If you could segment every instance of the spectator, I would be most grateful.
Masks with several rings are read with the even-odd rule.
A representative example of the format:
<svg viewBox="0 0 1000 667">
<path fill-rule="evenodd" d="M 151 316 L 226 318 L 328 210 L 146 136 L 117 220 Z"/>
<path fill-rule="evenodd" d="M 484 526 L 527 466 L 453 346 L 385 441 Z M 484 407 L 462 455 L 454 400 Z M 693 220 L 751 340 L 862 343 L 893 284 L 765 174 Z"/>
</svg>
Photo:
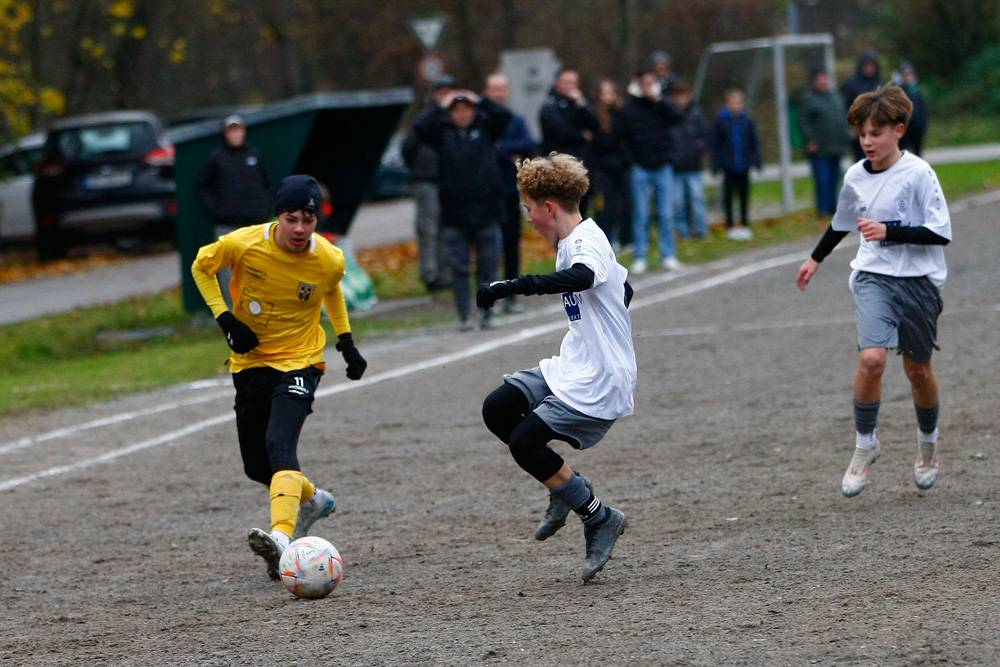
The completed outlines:
<svg viewBox="0 0 1000 667">
<path fill-rule="evenodd" d="M 496 144 L 502 137 L 512 113 L 501 105 L 467 90 L 455 90 L 442 100 L 444 108 L 433 107 L 424 111 L 413 123 L 418 137 L 434 146 L 438 154 L 438 171 L 442 232 L 446 260 L 450 269 L 454 301 L 460 320 L 460 330 L 469 331 L 476 328 L 470 317 L 470 247 L 475 247 L 478 284 L 488 284 L 496 279 L 501 240 L 501 183 Z M 479 314 L 481 328 L 492 328 L 491 309 L 482 309 Z"/>
<path fill-rule="evenodd" d="M 415 229 L 418 246 L 418 274 L 428 291 L 433 292 L 446 288 L 449 283 L 441 236 L 440 208 L 438 186 L 438 156 L 433 147 L 419 138 L 412 129 L 404 140 L 402 155 L 409 170 L 413 188 L 415 207 Z M 445 75 L 434 83 L 424 109 L 439 109 L 442 101 L 455 89 L 455 80 L 449 75 Z"/>
<path fill-rule="evenodd" d="M 703 238 L 708 236 L 708 231 L 704 187 L 702 173 L 704 156 L 710 146 L 710 135 L 708 126 L 699 108 L 693 102 L 690 88 L 685 81 L 675 78 L 668 91 L 671 100 L 683 115 L 682 121 L 671 128 L 672 162 L 674 170 L 673 196 L 674 200 L 674 227 L 681 238 L 694 237 Z"/>
<path fill-rule="evenodd" d="M 599 129 L 592 105 L 584 96 L 581 90 L 578 71 L 563 68 L 557 75 L 549 95 L 541 108 L 539 117 L 542 135 L 541 146 L 541 154 L 545 156 L 552 152 L 566 153 L 583 159 L 593 135 Z M 586 216 L 591 200 L 591 191 L 581 200 L 580 209 Z"/>
<path fill-rule="evenodd" d="M 512 114 L 511 119 L 497 147 L 502 188 L 503 212 L 502 240 L 504 263 L 504 278 L 510 280 L 520 276 L 520 244 L 522 233 L 522 209 L 517 184 L 517 164 L 521 159 L 534 156 L 537 146 L 524 118 L 517 114 Z M 509 83 L 507 77 L 500 73 L 494 73 L 487 77 L 483 92 L 484 96 L 501 105 L 506 105 L 509 94 Z M 510 313 L 522 312 L 523 308 L 515 301 L 515 296 L 511 295 L 504 300 L 504 311 Z"/>
<path fill-rule="evenodd" d="M 654 71 L 650 69 L 641 73 L 629 88 L 630 97 L 622 112 L 624 144 L 631 166 L 632 208 L 632 228 L 635 253 L 630 272 L 637 275 L 646 272 L 649 230 L 650 204 L 650 190 L 653 191 L 659 225 L 659 245 L 663 269 L 674 270 L 681 268 L 681 263 L 677 260 L 672 222 L 673 208 L 672 196 L 673 182 L 673 169 L 670 163 L 671 153 L 670 128 L 681 121 L 682 116 L 679 110 L 663 97 Z"/>
<path fill-rule="evenodd" d="M 723 201 L 726 218 L 727 236 L 732 239 L 743 240 L 753 239 L 748 217 L 749 195 L 749 171 L 751 167 L 761 168 L 762 164 L 759 140 L 754 121 L 744 110 L 744 93 L 739 89 L 729 89 L 725 95 L 725 105 L 720 111 L 715 124 L 712 159 L 712 173 L 723 171 Z M 733 194 L 740 197 L 741 227 L 734 226 L 733 207 Z"/>
<path fill-rule="evenodd" d="M 858 95 L 863 93 L 873 91 L 879 88 L 883 82 L 880 71 L 877 55 L 874 51 L 866 51 L 858 56 L 856 73 L 844 80 L 841 89 L 845 109 L 849 109 Z M 865 154 L 859 143 L 857 129 L 850 127 L 850 141 L 855 161 L 865 159 Z"/>
<path fill-rule="evenodd" d="M 202 169 L 197 184 L 199 197 L 215 223 L 215 236 L 222 236 L 242 227 L 263 223 L 271 218 L 272 204 L 270 188 L 270 175 L 263 160 L 255 148 L 246 141 L 247 131 L 245 120 L 239 115 L 230 115 L 223 120 L 223 143 L 212 152 Z M 217 275 L 227 307 L 232 308 L 228 286 L 232 275 L 229 267 L 223 267 Z"/>
<path fill-rule="evenodd" d="M 842 98 L 830 89 L 830 75 L 824 68 L 814 68 L 810 74 L 809 86 L 802 95 L 799 106 L 799 119 L 805 153 L 809 158 L 814 182 L 817 214 L 821 218 L 830 218 L 836 210 L 838 189 L 841 175 L 841 160 L 849 145 L 849 130 Z"/>
<path fill-rule="evenodd" d="M 651 54 L 650 61 L 650 66 L 654 71 L 662 91 L 666 93 L 671 85 L 677 79 L 677 75 L 672 71 L 672 59 L 664 50 L 656 50 Z"/>
<path fill-rule="evenodd" d="M 624 144 L 624 129 L 621 114 L 624 102 L 622 95 L 615 82 L 609 79 L 602 79 L 595 88 L 594 103 L 595 114 L 598 120 L 598 130 L 594 133 L 587 159 L 593 178 L 593 189 L 596 195 L 596 214 L 594 219 L 611 241 L 616 252 L 627 252 L 632 244 L 629 160 Z"/>
<path fill-rule="evenodd" d="M 901 66 L 898 75 L 894 75 L 893 79 L 902 89 L 913 104 L 913 112 L 903 137 L 900 142 L 901 149 L 908 150 L 919 157 L 922 152 L 923 139 L 929 120 L 929 114 L 924 96 L 918 83 L 913 66 L 905 61 Z"/>
</svg>

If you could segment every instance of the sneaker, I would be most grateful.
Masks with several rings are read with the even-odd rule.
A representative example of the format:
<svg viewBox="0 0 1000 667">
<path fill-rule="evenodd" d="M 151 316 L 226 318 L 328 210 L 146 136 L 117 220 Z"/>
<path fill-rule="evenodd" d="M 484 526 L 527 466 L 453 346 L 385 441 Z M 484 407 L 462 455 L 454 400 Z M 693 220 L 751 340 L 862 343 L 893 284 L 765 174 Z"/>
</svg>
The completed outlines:
<svg viewBox="0 0 1000 667">
<path fill-rule="evenodd" d="M 625 515 L 620 511 L 611 507 L 607 507 L 609 515 L 603 522 L 594 526 L 584 526 L 586 542 L 586 557 L 582 574 L 583 583 L 590 581 L 605 565 L 612 555 L 612 551 L 619 536 L 623 533 L 627 523 Z"/>
<path fill-rule="evenodd" d="M 292 537 L 293 541 L 307 535 L 313 524 L 320 519 L 324 518 L 335 512 L 336 508 L 335 498 L 332 493 L 324 490 L 317 489 L 317 491 L 322 497 L 315 507 L 308 509 L 304 505 L 300 505 L 296 525 Z"/>
<path fill-rule="evenodd" d="M 938 476 L 939 468 L 939 458 L 936 443 L 932 443 L 918 442 L 918 457 L 914 466 L 914 480 L 918 488 L 927 490 L 932 487 L 935 483 Z"/>
<path fill-rule="evenodd" d="M 632 264 L 630 269 L 630 273 L 637 276 L 645 273 L 647 269 L 647 264 L 645 260 L 641 259 L 636 259 Z"/>
<path fill-rule="evenodd" d="M 248 542 L 251 549 L 255 554 L 261 557 L 265 560 L 268 575 L 273 580 L 279 580 L 279 562 L 284 549 L 280 543 L 272 537 L 270 533 L 258 528 L 252 528 L 248 534 Z"/>
<path fill-rule="evenodd" d="M 571 510 L 572 509 L 555 494 L 550 493 L 549 503 L 544 516 L 537 526 L 535 534 L 535 540 L 542 541 L 555 534 L 564 525 Z M 587 488 L 592 492 L 592 486 L 588 479 L 582 475 L 580 476 Z"/>
<path fill-rule="evenodd" d="M 749 227 L 743 226 L 740 231 L 742 240 L 753 240 L 753 233 Z"/>
<path fill-rule="evenodd" d="M 842 481 L 842 493 L 848 497 L 853 497 L 862 491 L 866 487 L 868 470 L 873 463 L 880 457 L 880 446 L 877 439 L 873 448 L 869 449 L 856 448 Z"/>
<path fill-rule="evenodd" d="M 683 264 L 674 256 L 670 256 L 662 259 L 662 268 L 666 270 L 673 271 L 679 270 L 683 268 Z"/>
<path fill-rule="evenodd" d="M 727 228 L 726 234 L 727 238 L 733 240 L 743 240 L 739 228 L 735 227 Z"/>
<path fill-rule="evenodd" d="M 476 330 L 476 326 L 470 318 L 465 318 L 460 321 L 458 330 L 461 332 L 468 332 Z"/>
</svg>

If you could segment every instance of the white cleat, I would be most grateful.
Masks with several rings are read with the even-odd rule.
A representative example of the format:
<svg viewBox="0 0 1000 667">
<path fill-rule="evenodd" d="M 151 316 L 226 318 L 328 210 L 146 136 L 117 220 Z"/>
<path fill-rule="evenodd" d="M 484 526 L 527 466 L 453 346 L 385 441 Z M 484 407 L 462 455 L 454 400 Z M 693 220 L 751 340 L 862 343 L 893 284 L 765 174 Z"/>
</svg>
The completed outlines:
<svg viewBox="0 0 1000 667">
<path fill-rule="evenodd" d="M 918 442 L 918 457 L 914 466 L 914 480 L 917 487 L 924 490 L 931 488 L 935 483 L 938 477 L 939 469 L 939 459 L 937 443 L 930 443 Z"/>
<path fill-rule="evenodd" d="M 842 493 L 847 497 L 852 497 L 858 494 L 865 488 L 867 481 L 867 475 L 870 467 L 880 456 L 880 445 L 876 439 L 873 448 L 869 449 L 856 448 L 842 481 Z"/>
</svg>

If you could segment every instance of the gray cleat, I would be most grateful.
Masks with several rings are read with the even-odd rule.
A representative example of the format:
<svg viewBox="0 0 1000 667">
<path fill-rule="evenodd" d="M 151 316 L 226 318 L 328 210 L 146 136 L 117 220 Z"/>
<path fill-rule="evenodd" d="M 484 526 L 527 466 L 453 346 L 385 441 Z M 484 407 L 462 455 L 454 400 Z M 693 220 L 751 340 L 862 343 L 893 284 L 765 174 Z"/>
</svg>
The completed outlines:
<svg viewBox="0 0 1000 667">
<path fill-rule="evenodd" d="M 280 558 L 284 548 L 272 537 L 270 533 L 258 528 L 252 528 L 248 534 L 248 542 L 251 549 L 255 554 L 263 558 L 265 561 L 269 577 L 273 580 L 280 580 L 279 567 Z"/>
<path fill-rule="evenodd" d="M 539 541 L 543 541 L 557 532 L 565 523 L 568 516 L 572 509 L 557 496 L 550 493 L 550 497 L 549 504 L 543 518 L 539 523 L 536 529 L 535 535 L 535 539 Z M 574 473 L 580 476 L 589 490 L 593 492 L 591 484 L 585 476 Z"/>
<path fill-rule="evenodd" d="M 623 533 L 627 523 L 627 518 L 622 512 L 611 507 L 607 507 L 609 515 L 603 522 L 594 526 L 584 526 L 586 542 L 586 556 L 582 575 L 583 583 L 590 581 L 604 566 L 611 557 L 613 549 L 619 536 Z"/>
<path fill-rule="evenodd" d="M 293 541 L 307 535 L 313 524 L 320 519 L 324 518 L 335 512 L 336 508 L 336 503 L 333 494 L 320 488 L 319 492 L 324 496 L 322 502 L 312 509 L 307 509 L 300 506 L 296 525 L 292 537 Z"/>
</svg>

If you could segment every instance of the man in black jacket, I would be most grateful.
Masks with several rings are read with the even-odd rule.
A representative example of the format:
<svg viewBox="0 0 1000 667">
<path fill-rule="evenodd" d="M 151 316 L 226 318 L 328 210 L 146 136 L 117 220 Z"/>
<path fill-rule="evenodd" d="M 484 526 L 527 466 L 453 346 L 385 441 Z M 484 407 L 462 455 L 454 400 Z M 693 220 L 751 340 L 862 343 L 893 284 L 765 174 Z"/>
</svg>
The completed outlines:
<svg viewBox="0 0 1000 667">
<path fill-rule="evenodd" d="M 270 176 L 264 162 L 256 150 L 246 142 L 246 123 L 240 115 L 229 115 L 223 121 L 224 143 L 214 150 L 203 167 L 197 183 L 197 191 L 203 204 L 215 222 L 215 235 L 222 236 L 242 227 L 263 223 L 270 219 L 273 206 L 270 187 Z M 231 308 L 228 286 L 231 275 L 229 268 L 225 268 L 217 274 L 227 305 Z"/>
<path fill-rule="evenodd" d="M 670 128 L 683 120 L 682 114 L 669 100 L 664 98 L 654 71 L 650 70 L 641 73 L 629 89 L 630 97 L 622 112 L 624 145 L 632 163 L 633 239 L 635 251 L 630 273 L 640 275 L 647 269 L 648 234 L 651 189 L 655 198 L 659 230 L 659 243 L 662 267 L 669 270 L 679 269 L 683 265 L 677 260 L 672 221 L 673 209 L 672 195 L 674 174 L 670 160 L 672 155 Z"/>
<path fill-rule="evenodd" d="M 455 304 L 461 322 L 460 329 L 466 331 L 476 328 L 470 317 L 470 247 L 475 247 L 477 280 L 479 284 L 488 284 L 496 279 L 501 246 L 502 190 L 496 144 L 502 136 L 512 116 L 507 108 L 468 90 L 455 90 L 444 99 L 441 106 L 425 110 L 414 122 L 414 129 L 418 137 L 435 147 L 438 154 L 438 183 L 441 208 L 442 238 L 450 271 Z M 484 329 L 492 326 L 491 309 L 481 309 L 480 324 Z"/>
<path fill-rule="evenodd" d="M 580 78 L 578 72 L 572 69 L 564 68 L 557 74 L 549 95 L 541 108 L 539 118 L 542 137 L 540 152 L 543 157 L 553 152 L 569 154 L 582 159 L 587 159 L 587 151 L 594 134 L 600 131 L 600 124 L 592 105 L 585 97 L 580 87 Z M 580 203 L 580 209 L 586 217 L 592 192 L 590 189 Z"/>
<path fill-rule="evenodd" d="M 219 233 L 226 233 L 237 228 L 265 222 L 271 217 L 272 205 L 270 187 L 270 176 L 264 162 L 256 150 L 246 142 L 246 124 L 240 116 L 232 115 L 225 119 L 223 125 L 224 143 L 211 154 L 203 168 L 198 181 L 198 192 L 202 202 L 220 228 Z"/>
</svg>

